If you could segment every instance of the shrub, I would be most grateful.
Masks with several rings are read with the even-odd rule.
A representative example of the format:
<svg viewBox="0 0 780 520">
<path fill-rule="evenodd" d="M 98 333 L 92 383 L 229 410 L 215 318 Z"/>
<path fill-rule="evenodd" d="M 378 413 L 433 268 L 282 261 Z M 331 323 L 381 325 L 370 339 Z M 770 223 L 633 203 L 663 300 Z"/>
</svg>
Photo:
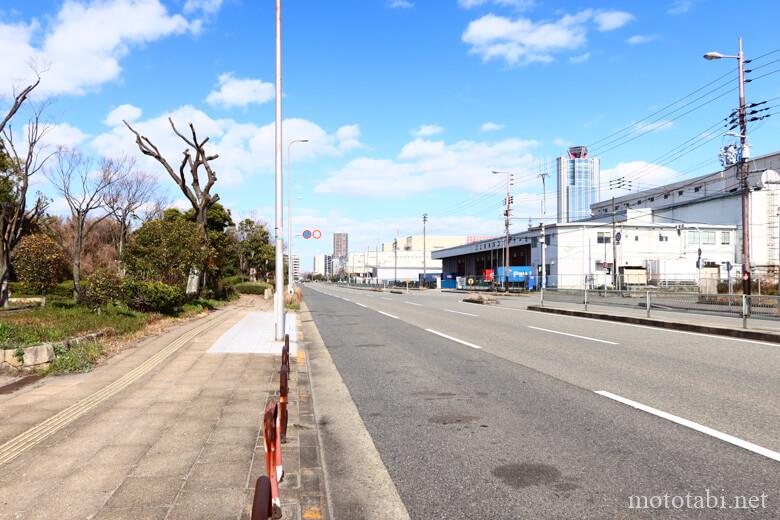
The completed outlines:
<svg viewBox="0 0 780 520">
<path fill-rule="evenodd" d="M 87 372 L 91 370 L 100 358 L 105 355 L 105 351 L 101 343 L 94 341 L 86 341 L 77 344 L 71 345 L 70 348 L 59 348 L 55 349 L 56 355 L 48 370 L 54 373 L 64 374 L 71 373 Z"/>
<path fill-rule="evenodd" d="M 256 282 L 252 283 L 242 283 L 234 285 L 233 288 L 236 291 L 241 294 L 249 294 L 264 295 L 265 289 L 270 287 L 270 285 L 266 283 L 262 282 Z"/>
<path fill-rule="evenodd" d="M 37 292 L 37 294 L 45 296 L 48 289 L 56 287 L 64 261 L 64 257 L 57 243 L 49 237 L 43 234 L 32 234 L 21 239 L 14 252 L 14 268 L 19 278 L 29 287 Z"/>
<path fill-rule="evenodd" d="M 114 272 L 106 270 L 98 270 L 92 274 L 84 290 L 82 301 L 88 306 L 93 309 L 100 309 L 111 303 L 121 300 L 122 296 L 122 281 L 118 274 Z"/>
<path fill-rule="evenodd" d="M 179 288 L 160 282 L 146 282 L 127 279 L 123 285 L 123 297 L 126 304 L 132 309 L 147 312 L 159 312 L 167 314 L 173 314 L 179 309 L 183 301 L 183 296 L 182 292 Z"/>
</svg>

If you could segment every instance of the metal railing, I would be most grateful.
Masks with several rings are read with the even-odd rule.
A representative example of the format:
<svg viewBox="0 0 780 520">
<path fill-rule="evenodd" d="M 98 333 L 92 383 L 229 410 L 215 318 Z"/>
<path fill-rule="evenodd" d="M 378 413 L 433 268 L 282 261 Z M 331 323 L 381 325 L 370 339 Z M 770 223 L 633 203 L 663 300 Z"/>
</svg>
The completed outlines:
<svg viewBox="0 0 780 520">
<path fill-rule="evenodd" d="M 780 321 L 780 297 L 767 295 L 717 294 L 708 294 L 696 292 L 664 291 L 644 289 L 627 290 L 587 289 L 546 289 L 540 293 L 540 304 L 554 302 L 580 304 L 587 310 L 592 305 L 615 306 L 644 310 L 646 316 L 650 318 L 653 311 L 685 312 L 742 318 L 744 329 L 748 324 L 748 319 L 759 319 Z"/>
</svg>

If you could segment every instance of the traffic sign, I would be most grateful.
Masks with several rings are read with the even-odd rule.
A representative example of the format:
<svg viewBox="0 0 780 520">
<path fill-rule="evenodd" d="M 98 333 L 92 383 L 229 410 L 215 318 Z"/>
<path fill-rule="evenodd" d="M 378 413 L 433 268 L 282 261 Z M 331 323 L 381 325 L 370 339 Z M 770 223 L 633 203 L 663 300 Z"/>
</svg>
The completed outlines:
<svg viewBox="0 0 780 520">
<path fill-rule="evenodd" d="M 622 236 L 620 232 L 617 232 L 615 235 L 615 239 L 616 243 L 620 243 Z"/>
<path fill-rule="evenodd" d="M 322 235 L 321 231 L 319 229 L 315 229 L 312 233 L 312 238 L 316 239 L 320 239 Z"/>
<path fill-rule="evenodd" d="M 311 238 L 312 234 L 313 233 L 309 230 L 307 229 L 303 231 L 302 235 L 304 239 L 308 239 Z"/>
</svg>

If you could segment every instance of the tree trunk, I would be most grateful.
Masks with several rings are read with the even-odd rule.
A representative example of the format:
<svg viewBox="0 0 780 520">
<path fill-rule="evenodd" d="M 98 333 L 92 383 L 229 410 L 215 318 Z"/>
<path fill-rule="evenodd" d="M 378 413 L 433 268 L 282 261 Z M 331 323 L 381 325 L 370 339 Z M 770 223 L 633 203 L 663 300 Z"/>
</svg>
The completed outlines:
<svg viewBox="0 0 780 520">
<path fill-rule="evenodd" d="M 10 256 L 4 247 L 0 254 L 0 307 L 7 307 L 9 303 L 8 283 L 10 274 Z"/>
<path fill-rule="evenodd" d="M 81 218 L 78 218 L 75 224 L 74 236 L 73 265 L 73 280 L 74 284 L 73 291 L 73 298 L 76 303 L 80 303 L 81 289 L 80 285 L 81 271 L 81 261 L 82 243 L 83 239 L 82 232 L 83 227 Z"/>
</svg>

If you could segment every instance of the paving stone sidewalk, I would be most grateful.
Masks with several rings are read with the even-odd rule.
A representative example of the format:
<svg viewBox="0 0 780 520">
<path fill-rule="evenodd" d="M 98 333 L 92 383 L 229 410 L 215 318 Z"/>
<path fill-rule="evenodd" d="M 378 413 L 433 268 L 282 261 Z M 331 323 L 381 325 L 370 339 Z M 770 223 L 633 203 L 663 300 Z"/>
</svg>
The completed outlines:
<svg viewBox="0 0 780 520">
<path fill-rule="evenodd" d="M 268 312 L 268 303 L 256 298 L 244 298 L 240 303 L 142 342 L 137 348 L 89 374 L 48 378 L 0 399 L 0 413 L 9 429 L 0 440 L 4 444 L 75 404 L 99 395 L 99 391 L 155 356 L 192 329 L 213 319 L 213 325 L 195 336 L 135 382 L 25 450 L 7 464 L 0 465 L 0 520 L 56 519 L 237 519 L 250 518 L 255 480 L 265 471 L 260 416 L 269 397 L 278 397 L 280 356 L 256 354 L 210 353 L 209 348 L 249 312 Z M 286 475 L 280 489 L 284 519 L 325 518 L 325 502 L 315 420 L 312 411 L 305 350 L 291 360 L 288 443 L 282 446 Z"/>
</svg>

